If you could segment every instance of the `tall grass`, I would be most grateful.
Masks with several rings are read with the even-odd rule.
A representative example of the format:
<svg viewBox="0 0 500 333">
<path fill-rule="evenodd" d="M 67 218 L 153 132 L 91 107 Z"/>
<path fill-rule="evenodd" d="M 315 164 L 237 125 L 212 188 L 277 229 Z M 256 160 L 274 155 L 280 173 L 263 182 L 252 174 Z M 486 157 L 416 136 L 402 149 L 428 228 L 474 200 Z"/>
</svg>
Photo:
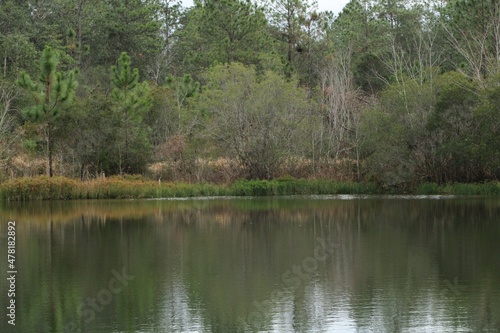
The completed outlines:
<svg viewBox="0 0 500 333">
<path fill-rule="evenodd" d="M 63 177 L 56 177 L 50 178 L 46 176 L 39 176 L 41 177 L 25 178 L 20 178 L 0 184 L 0 198 L 14 201 L 23 200 L 38 200 L 61 199 L 70 199 L 80 197 L 80 189 L 79 184 L 77 181 Z"/>
<path fill-rule="evenodd" d="M 282 179 L 272 180 L 268 181 L 264 180 L 256 180 L 252 181 L 244 180 L 238 181 L 232 184 L 229 188 L 231 195 L 242 196 L 260 196 L 283 195 L 300 195 L 323 194 L 375 194 L 380 192 L 376 185 L 372 183 L 359 183 L 337 182 L 329 180 L 312 180 L 304 179 L 284 178 Z"/>
<path fill-rule="evenodd" d="M 139 176 L 112 177 L 82 182 L 64 177 L 54 177 L 41 176 L 30 178 L 19 178 L 0 184 L 0 199 L 13 201 L 42 200 L 92 199 L 186 197 L 203 196 L 269 196 L 292 195 L 335 194 L 379 194 L 383 192 L 380 187 L 372 183 L 360 183 L 338 182 L 327 180 L 320 180 L 298 179 L 288 177 L 272 180 L 240 180 L 230 184 L 224 185 L 205 183 L 161 183 L 145 179 Z M 467 195 L 500 195 L 500 182 L 495 182 L 480 184 L 452 184 L 440 185 L 433 183 L 423 183 L 415 190 L 415 194 L 444 194 Z"/>
<path fill-rule="evenodd" d="M 326 180 L 313 180 L 286 178 L 269 181 L 263 180 L 242 180 L 226 185 L 221 185 L 205 183 L 161 183 L 137 177 L 112 177 L 83 182 L 63 177 L 54 177 L 41 176 L 30 178 L 20 178 L 0 184 L 0 198 L 4 200 L 20 201 L 35 200 L 94 199 L 137 198 L 191 197 L 198 196 L 260 196 L 308 194 L 347 194 L 378 193 L 378 188 L 374 184 L 350 183 L 342 183 Z"/>
<path fill-rule="evenodd" d="M 485 183 L 452 183 L 441 185 L 434 183 L 424 183 L 418 186 L 416 193 L 421 194 L 429 195 L 433 194 L 456 195 L 500 195 L 500 182 L 487 182 Z"/>
</svg>

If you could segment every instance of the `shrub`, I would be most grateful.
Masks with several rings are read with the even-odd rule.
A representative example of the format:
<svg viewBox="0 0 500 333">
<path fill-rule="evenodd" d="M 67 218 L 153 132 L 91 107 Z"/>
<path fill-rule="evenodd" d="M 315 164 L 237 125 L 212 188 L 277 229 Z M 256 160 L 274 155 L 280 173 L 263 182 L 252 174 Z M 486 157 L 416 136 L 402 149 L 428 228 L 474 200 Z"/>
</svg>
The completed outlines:
<svg viewBox="0 0 500 333">
<path fill-rule="evenodd" d="M 436 183 L 424 183 L 420 185 L 419 185 L 416 192 L 418 193 L 416 194 L 429 195 L 437 194 L 440 192 L 439 185 Z"/>
</svg>

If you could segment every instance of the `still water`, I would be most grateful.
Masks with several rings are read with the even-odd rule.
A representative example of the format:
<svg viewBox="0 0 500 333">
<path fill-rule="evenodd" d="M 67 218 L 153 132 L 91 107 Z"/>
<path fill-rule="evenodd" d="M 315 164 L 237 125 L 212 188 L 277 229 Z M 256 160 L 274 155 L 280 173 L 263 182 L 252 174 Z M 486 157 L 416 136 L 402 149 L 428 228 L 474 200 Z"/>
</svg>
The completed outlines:
<svg viewBox="0 0 500 333">
<path fill-rule="evenodd" d="M 175 200 L 142 200 L 0 203 L 0 297 L 1 307 L 0 332 L 261 332 L 500 332 L 500 198 L 384 197 L 321 196 L 316 197 L 260 198 L 214 198 Z M 8 220 L 16 220 L 16 327 L 7 324 L 6 309 L 8 304 L 7 225 Z"/>
</svg>

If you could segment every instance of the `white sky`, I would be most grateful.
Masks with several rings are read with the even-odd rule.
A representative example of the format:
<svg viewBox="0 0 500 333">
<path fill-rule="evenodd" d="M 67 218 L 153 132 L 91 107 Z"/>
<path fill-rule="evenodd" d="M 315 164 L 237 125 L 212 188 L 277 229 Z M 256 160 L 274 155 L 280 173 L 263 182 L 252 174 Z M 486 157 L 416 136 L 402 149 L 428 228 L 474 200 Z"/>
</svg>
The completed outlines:
<svg viewBox="0 0 500 333">
<path fill-rule="evenodd" d="M 325 11 L 327 10 L 332 11 L 336 14 L 338 14 L 349 1 L 350 0 L 318 0 L 318 6 L 320 11 Z"/>
<path fill-rule="evenodd" d="M 342 9 L 349 1 L 350 0 L 317 0 L 319 9 L 321 11 L 325 11 L 327 10 L 332 11 L 336 14 L 338 14 Z M 182 0 L 183 4 L 185 7 L 189 7 L 193 5 L 193 1 L 191 0 Z"/>
</svg>

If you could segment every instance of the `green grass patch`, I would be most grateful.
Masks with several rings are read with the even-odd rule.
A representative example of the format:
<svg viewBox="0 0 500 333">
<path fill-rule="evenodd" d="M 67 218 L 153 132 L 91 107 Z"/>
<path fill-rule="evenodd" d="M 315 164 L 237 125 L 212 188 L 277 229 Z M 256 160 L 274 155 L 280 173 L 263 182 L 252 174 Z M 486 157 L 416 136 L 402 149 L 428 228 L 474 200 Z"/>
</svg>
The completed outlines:
<svg viewBox="0 0 500 333">
<path fill-rule="evenodd" d="M 436 183 L 422 183 L 424 184 L 420 184 L 417 188 L 416 193 L 420 195 L 435 195 L 440 193 L 440 189 L 438 184 Z"/>
<path fill-rule="evenodd" d="M 453 195 L 484 195 L 482 196 L 500 195 L 500 182 L 487 182 L 485 183 L 451 183 L 440 185 L 436 183 L 424 183 L 418 186 L 415 194 L 430 195 L 436 194 Z"/>
<path fill-rule="evenodd" d="M 486 183 L 470 183 L 472 184 L 459 183 L 447 184 L 440 187 L 440 193 L 446 194 L 461 195 L 500 195 L 500 182 L 488 182 Z"/>
<path fill-rule="evenodd" d="M 302 195 L 325 194 L 375 194 L 380 192 L 376 185 L 371 183 L 349 183 L 337 182 L 329 180 L 309 180 L 305 179 L 283 178 L 285 179 L 267 180 L 241 180 L 234 183 L 229 187 L 230 195 L 243 196 L 265 196 L 288 195 Z"/>
</svg>

